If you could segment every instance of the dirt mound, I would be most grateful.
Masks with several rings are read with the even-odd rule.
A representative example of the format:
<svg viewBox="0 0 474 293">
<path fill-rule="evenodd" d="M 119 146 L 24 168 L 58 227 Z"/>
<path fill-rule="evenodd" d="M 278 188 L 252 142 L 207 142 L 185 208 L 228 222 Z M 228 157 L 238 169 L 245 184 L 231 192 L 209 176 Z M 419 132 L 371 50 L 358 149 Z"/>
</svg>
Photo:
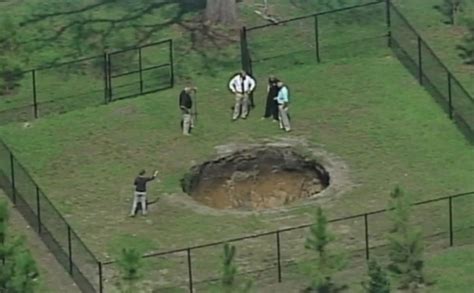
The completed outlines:
<svg viewBox="0 0 474 293">
<path fill-rule="evenodd" d="M 306 158 L 289 147 L 270 147 L 266 146 L 237 151 L 229 155 L 193 167 L 187 175 L 181 181 L 183 191 L 192 196 L 195 200 L 213 208 L 224 209 L 248 209 L 257 210 L 280 207 L 297 200 L 312 197 L 330 185 L 330 176 L 323 166 L 314 160 Z"/>
</svg>

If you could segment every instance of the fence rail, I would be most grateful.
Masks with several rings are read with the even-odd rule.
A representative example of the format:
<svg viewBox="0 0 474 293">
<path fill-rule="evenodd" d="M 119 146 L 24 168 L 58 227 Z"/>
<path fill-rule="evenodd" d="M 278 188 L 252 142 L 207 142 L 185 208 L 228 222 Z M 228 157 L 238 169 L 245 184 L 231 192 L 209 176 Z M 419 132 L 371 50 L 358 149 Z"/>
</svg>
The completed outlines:
<svg viewBox="0 0 474 293">
<path fill-rule="evenodd" d="M 91 57 L 88 57 L 25 71 L 21 74 L 22 78 L 16 90 L 17 92 L 11 96 L 11 102 L 13 106 L 3 105 L 6 109 L 0 110 L 0 125 L 16 121 L 26 121 L 52 114 L 62 113 L 77 109 L 105 104 L 116 100 L 128 98 L 150 93 L 174 87 L 173 40 L 169 39 L 163 41 L 125 49 Z"/>
<path fill-rule="evenodd" d="M 295 52 L 273 51 L 258 55 L 267 45 L 257 44 L 251 36 L 265 30 L 292 29 L 291 24 L 299 24 L 303 34 L 298 38 L 311 40 L 302 50 L 309 52 L 312 59 L 319 63 L 321 59 L 330 57 L 323 47 L 340 45 L 340 39 L 329 39 L 324 34 L 337 34 L 323 17 L 332 17 L 332 22 L 348 21 L 343 13 L 371 13 L 370 21 L 361 23 L 368 29 L 361 34 L 355 33 L 355 40 L 382 39 L 391 47 L 402 62 L 435 97 L 439 99 L 446 108 L 450 117 L 467 128 L 472 135 L 474 113 L 472 97 L 390 1 L 384 0 L 345 8 L 334 11 L 327 11 L 284 21 L 277 25 L 265 25 L 241 30 L 241 53 L 242 67 L 252 73 L 254 63 L 275 59 L 282 55 Z M 19 115 L 24 118 L 39 117 L 51 112 L 67 111 L 81 105 L 63 101 L 76 100 L 79 94 L 70 88 L 74 95 L 68 96 L 61 93 L 59 99 L 50 99 L 59 88 L 53 87 L 50 93 L 42 87 L 43 83 L 51 85 L 51 75 L 40 73 L 48 70 L 57 71 L 59 67 L 68 68 L 65 72 L 75 77 L 72 82 L 84 82 L 84 76 L 80 74 L 84 69 L 99 68 L 88 86 L 94 89 L 80 95 L 91 98 L 93 104 L 105 104 L 112 101 L 159 90 L 164 86 L 173 86 L 174 79 L 172 39 L 161 42 L 61 64 L 54 67 L 45 67 L 30 71 L 31 79 L 24 82 L 22 89 L 28 91 L 33 103 L 21 106 L 10 118 Z M 39 235 L 51 251 L 83 292 L 108 292 L 109 281 L 115 277 L 116 272 L 111 267 L 116 261 L 101 262 L 97 259 L 47 197 L 7 146 L 0 139 L 0 186 Z M 150 269 L 158 275 L 162 260 L 169 265 L 175 261 L 174 272 L 158 278 L 170 278 L 168 286 L 180 283 L 192 292 L 196 287 L 203 286 L 218 279 L 217 273 L 208 272 L 211 255 L 220 256 L 220 246 L 225 243 L 236 243 L 244 253 L 239 265 L 245 266 L 242 274 L 261 274 L 271 271 L 277 281 L 281 282 L 286 275 L 291 273 L 295 264 L 309 260 L 311 255 L 305 255 L 301 243 L 311 223 L 297 226 L 169 251 L 148 254 L 143 256 L 146 261 L 156 261 L 156 270 Z M 424 218 L 422 210 L 416 211 L 418 224 L 429 232 L 424 234 L 433 244 L 447 240 L 446 245 L 452 246 L 466 239 L 471 243 L 472 230 L 474 221 L 470 202 L 458 203 L 467 200 L 473 200 L 474 191 L 415 203 L 413 209 L 429 207 L 428 213 Z M 344 228 L 341 243 L 359 259 L 368 259 L 387 247 L 382 237 L 387 229 L 379 219 L 389 211 L 384 209 L 331 220 L 329 224 Z M 250 251 L 255 247 L 266 248 L 265 252 L 257 256 Z M 66 88 L 71 84 L 61 84 L 72 79 L 63 76 L 64 80 L 54 80 Z M 435 220 L 430 217 L 435 209 L 439 210 Z M 365 21 L 366 17 L 359 17 L 357 21 Z M 167 61 L 157 64 L 158 59 Z"/>
<path fill-rule="evenodd" d="M 270 236 L 274 239 L 274 252 L 275 260 L 272 266 L 266 266 L 265 269 L 256 269 L 247 271 L 245 274 L 249 274 L 258 271 L 265 271 L 274 270 L 276 275 L 275 280 L 282 283 L 285 266 L 283 264 L 292 262 L 291 258 L 285 258 L 281 256 L 290 254 L 283 247 L 289 250 L 293 249 L 292 243 L 288 244 L 284 242 L 290 242 L 295 240 L 290 236 L 286 241 L 282 239 L 285 234 L 296 231 L 298 232 L 303 231 L 310 227 L 314 223 L 309 223 L 256 234 L 255 234 L 194 246 L 162 252 L 154 253 L 143 255 L 143 259 L 157 258 L 171 255 L 182 259 L 181 263 L 185 263 L 187 267 L 187 272 L 182 271 L 182 276 L 169 283 L 177 283 L 176 287 L 187 285 L 189 292 L 193 292 L 196 284 L 212 283 L 220 278 L 217 274 L 204 279 L 200 279 L 195 276 L 193 268 L 197 265 L 192 256 L 207 248 L 215 248 L 215 251 L 220 251 L 223 244 L 230 243 L 238 243 L 253 239 L 264 238 Z M 464 227 L 456 228 L 455 225 L 454 216 L 456 211 L 453 207 L 453 203 L 456 199 L 465 198 L 471 201 L 467 204 L 474 206 L 474 191 L 446 196 L 428 200 L 417 202 L 412 205 L 414 209 L 421 206 L 427 206 L 432 207 L 427 211 L 433 211 L 432 206 L 440 203 L 444 203 L 444 214 L 447 215 L 445 224 L 446 230 L 439 226 L 432 230 L 430 223 L 432 219 L 428 217 L 423 217 L 418 224 L 431 231 L 423 236 L 426 239 L 431 239 L 432 243 L 426 243 L 429 244 L 437 243 L 432 239 L 447 240 L 447 246 L 454 246 L 456 242 L 456 232 L 473 231 L 474 227 L 474 216 L 471 214 L 470 224 Z M 382 229 L 375 232 L 371 232 L 374 227 L 371 223 L 371 219 L 375 222 L 380 223 L 380 215 L 386 217 L 386 213 L 391 209 L 382 209 L 374 211 L 329 220 L 328 224 L 346 224 L 353 221 L 361 226 L 351 226 L 352 229 L 359 232 L 364 236 L 359 239 L 364 244 L 355 249 L 349 249 L 352 255 L 367 260 L 371 258 L 371 252 L 387 247 L 387 243 L 381 240 L 385 238 L 386 230 Z M 471 209 L 463 210 L 459 208 L 458 220 L 467 221 L 464 217 L 469 215 Z M 117 262 L 115 261 L 102 262 L 103 269 Z M 474 242 L 474 237 L 468 239 L 469 243 Z M 337 240 L 346 243 L 347 239 L 339 239 Z M 435 207 L 438 217 L 440 217 L 439 210 Z M 304 246 L 300 245 L 299 250 L 304 250 Z M 241 262 L 245 263 L 247 261 L 243 260 Z M 176 281 L 181 279 L 181 283 Z M 304 242 L 299 241 L 301 245 Z"/>
<path fill-rule="evenodd" d="M 455 121 L 461 131 L 469 141 L 474 142 L 474 99 L 433 50 L 408 21 L 395 5 L 387 1 L 390 14 L 389 37 L 389 45 L 401 62 L 418 80 L 419 84 L 425 88 L 443 108 L 447 113 L 450 119 Z"/>
<path fill-rule="evenodd" d="M 276 23 L 261 25 L 248 28 L 243 27 L 240 34 L 241 56 L 242 68 L 252 74 L 255 70 L 255 64 L 271 60 L 281 61 L 283 56 L 290 57 L 291 62 L 304 63 L 314 59 L 318 64 L 325 58 L 331 58 L 332 52 L 340 44 L 339 35 L 350 39 L 354 42 L 380 39 L 385 38 L 389 47 L 412 74 L 417 78 L 420 83 L 446 111 L 450 119 L 456 122 L 462 132 L 469 141 L 474 142 L 474 99 L 460 82 L 423 39 L 403 15 L 390 0 L 382 0 L 335 10 L 321 12 L 285 20 Z M 294 39 L 293 45 L 283 46 L 272 46 L 268 43 L 276 43 L 281 38 L 291 34 Z M 353 26 L 343 26 L 348 23 L 348 19 L 354 19 L 357 23 L 357 30 L 351 30 Z M 371 48 L 367 44 L 363 44 L 364 50 Z M 329 46 L 332 50 L 324 50 L 324 46 Z M 337 25 L 345 29 L 337 31 Z M 323 19 L 324 15 L 328 20 Z"/>
<path fill-rule="evenodd" d="M 35 229 L 42 240 L 58 261 L 70 275 L 83 292 L 99 292 L 99 279 L 97 276 L 97 269 L 98 261 L 95 256 L 83 242 L 65 219 L 35 182 L 20 162 L 15 157 L 9 148 L 0 140 L 0 186 L 34 230 Z"/>
</svg>

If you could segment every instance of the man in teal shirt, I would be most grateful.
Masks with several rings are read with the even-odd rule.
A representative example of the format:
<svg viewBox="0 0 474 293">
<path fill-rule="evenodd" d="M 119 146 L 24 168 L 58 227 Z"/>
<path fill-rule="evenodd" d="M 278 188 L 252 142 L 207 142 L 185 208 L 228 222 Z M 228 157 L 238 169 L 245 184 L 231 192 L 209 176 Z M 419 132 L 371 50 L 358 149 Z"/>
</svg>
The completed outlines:
<svg viewBox="0 0 474 293">
<path fill-rule="evenodd" d="M 278 104 L 280 128 L 285 130 L 287 132 L 291 131 L 291 127 L 289 117 L 288 111 L 289 97 L 289 92 L 287 86 L 281 81 L 277 84 L 279 88 L 278 96 L 275 98 Z"/>
</svg>

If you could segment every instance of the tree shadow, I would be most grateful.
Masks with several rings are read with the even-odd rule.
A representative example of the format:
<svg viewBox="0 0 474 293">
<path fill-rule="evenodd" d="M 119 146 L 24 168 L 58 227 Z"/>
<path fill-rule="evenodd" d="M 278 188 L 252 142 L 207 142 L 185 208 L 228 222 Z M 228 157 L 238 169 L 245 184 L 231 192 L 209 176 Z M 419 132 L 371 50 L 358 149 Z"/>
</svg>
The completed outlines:
<svg viewBox="0 0 474 293">
<path fill-rule="evenodd" d="M 207 73 L 214 72 L 213 68 L 218 63 L 225 66 L 227 62 L 224 58 L 218 62 L 219 58 L 216 54 L 225 47 L 238 40 L 233 36 L 239 36 L 235 31 L 211 26 L 205 22 L 201 15 L 206 5 L 206 0 L 150 0 L 134 1 L 132 4 L 115 0 L 101 0 L 95 3 L 81 6 L 80 4 L 68 9 L 59 9 L 41 13 L 34 13 L 20 24 L 25 29 L 34 29 L 46 24 L 52 24 L 53 29 L 49 32 L 43 31 L 28 41 L 38 49 L 43 49 L 62 42 L 74 44 L 78 44 L 75 50 L 73 45 L 67 47 L 74 52 L 62 55 L 71 58 L 77 58 L 96 54 L 105 51 L 111 51 L 145 44 L 156 40 L 157 36 L 167 29 L 181 29 L 183 38 L 180 54 L 194 53 L 201 58 L 202 70 Z M 123 13 L 114 17 L 112 13 L 107 13 L 108 9 L 122 9 Z M 65 60 L 62 58 L 54 58 L 48 65 L 54 65 Z M 90 50 L 81 48 L 88 42 L 92 42 Z M 156 23 L 149 20 L 159 13 L 159 17 L 156 17 Z M 123 36 L 119 43 L 114 42 L 118 36 Z M 106 11 L 106 13 L 97 13 L 97 11 Z"/>
</svg>

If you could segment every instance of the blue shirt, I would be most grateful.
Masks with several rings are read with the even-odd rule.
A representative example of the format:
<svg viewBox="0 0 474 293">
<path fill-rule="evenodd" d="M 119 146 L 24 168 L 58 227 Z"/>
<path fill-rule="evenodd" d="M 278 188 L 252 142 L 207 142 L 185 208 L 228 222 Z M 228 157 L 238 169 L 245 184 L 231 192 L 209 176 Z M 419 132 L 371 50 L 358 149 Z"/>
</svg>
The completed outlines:
<svg viewBox="0 0 474 293">
<path fill-rule="evenodd" d="M 283 86 L 280 90 L 278 94 L 277 99 L 278 104 L 282 104 L 290 102 L 289 101 L 289 92 L 287 87 L 285 86 Z"/>
</svg>

